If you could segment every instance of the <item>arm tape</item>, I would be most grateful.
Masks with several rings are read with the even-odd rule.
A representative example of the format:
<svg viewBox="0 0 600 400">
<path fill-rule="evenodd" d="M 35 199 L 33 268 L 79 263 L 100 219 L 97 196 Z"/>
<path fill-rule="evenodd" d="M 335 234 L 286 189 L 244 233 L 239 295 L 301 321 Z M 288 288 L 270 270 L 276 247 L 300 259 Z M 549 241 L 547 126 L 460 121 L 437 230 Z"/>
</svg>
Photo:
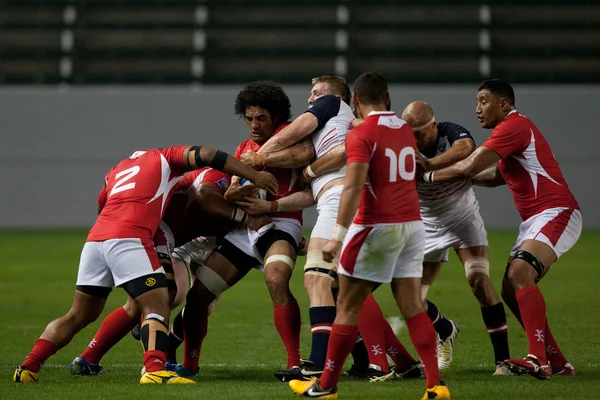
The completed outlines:
<svg viewBox="0 0 600 400">
<path fill-rule="evenodd" d="M 222 171 L 225 166 L 227 159 L 229 156 L 229 154 L 220 150 L 217 150 L 215 155 L 211 161 L 208 165 L 211 167 L 220 171 Z"/>
<path fill-rule="evenodd" d="M 196 145 L 192 146 L 191 145 L 190 151 L 194 151 L 195 159 L 196 166 L 199 168 L 206 166 L 206 165 L 202 159 L 201 160 L 200 151 L 202 147 L 203 146 L 199 146 Z"/>
</svg>

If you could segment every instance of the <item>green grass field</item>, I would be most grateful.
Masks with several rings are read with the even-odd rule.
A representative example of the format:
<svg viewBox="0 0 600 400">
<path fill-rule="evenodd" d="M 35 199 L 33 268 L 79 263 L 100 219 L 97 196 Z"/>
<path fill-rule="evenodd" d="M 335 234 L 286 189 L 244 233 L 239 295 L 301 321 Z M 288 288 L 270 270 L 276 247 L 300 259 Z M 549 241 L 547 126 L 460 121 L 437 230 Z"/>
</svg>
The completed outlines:
<svg viewBox="0 0 600 400">
<path fill-rule="evenodd" d="M 77 231 L 2 231 L 0 235 L 0 252 L 3 264 L 0 292 L 0 399 L 144 399 L 157 394 L 162 398 L 193 399 L 249 399 L 294 398 L 287 385 L 276 381 L 273 372 L 284 367 L 285 352 L 272 322 L 272 308 L 260 273 L 252 271 L 245 280 L 225 294 L 219 302 L 211 319 L 201 359 L 201 377 L 195 386 L 142 386 L 138 384 L 142 353 L 140 345 L 128 336 L 103 359 L 106 375 L 98 377 L 72 377 L 67 366 L 87 345 L 100 324 L 99 320 L 80 333 L 69 345 L 48 361 L 42 370 L 38 384 L 18 385 L 12 382 L 13 370 L 24 358 L 48 322 L 67 311 L 71 303 L 80 251 L 87 232 Z M 492 376 L 492 350 L 477 304 L 465 282 L 463 269 L 453 256 L 430 291 L 430 297 L 444 314 L 458 322 L 461 329 L 455 348 L 454 362 L 444 376 L 455 399 L 558 399 L 594 397 L 600 392 L 600 297 L 597 290 L 600 279 L 597 262 L 600 232 L 585 232 L 575 247 L 561 259 L 541 285 L 546 298 L 551 326 L 565 354 L 577 370 L 577 377 L 556 377 L 544 383 L 527 376 Z M 342 380 L 339 385 L 340 399 L 420 398 L 424 391 L 424 381 L 395 381 L 377 384 Z M 507 255 L 515 236 L 514 232 L 491 232 L 492 280 L 499 287 Z M 301 269 L 297 269 L 293 281 L 293 290 L 303 309 L 302 355 L 308 356 L 310 344 L 307 301 L 303 290 Z M 509 338 L 513 356 L 524 356 L 527 349 L 525 334 L 513 317 L 509 315 Z M 383 286 L 376 294 L 386 316 L 397 316 L 389 288 Z M 124 291 L 118 289 L 110 296 L 104 315 L 125 302 Z M 412 349 L 405 329 L 400 332 L 401 341 Z"/>
</svg>

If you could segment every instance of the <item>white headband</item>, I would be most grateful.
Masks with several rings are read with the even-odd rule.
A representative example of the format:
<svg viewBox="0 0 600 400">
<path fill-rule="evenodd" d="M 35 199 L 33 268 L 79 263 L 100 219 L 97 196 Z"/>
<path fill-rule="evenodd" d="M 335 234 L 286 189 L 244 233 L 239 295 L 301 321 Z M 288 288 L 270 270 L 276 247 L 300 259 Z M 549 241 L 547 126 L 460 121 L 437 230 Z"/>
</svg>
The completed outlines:
<svg viewBox="0 0 600 400">
<path fill-rule="evenodd" d="M 418 131 L 419 131 L 426 128 L 435 122 L 435 116 L 433 116 L 430 121 L 420 126 L 414 127 L 412 128 L 413 132 Z"/>
</svg>

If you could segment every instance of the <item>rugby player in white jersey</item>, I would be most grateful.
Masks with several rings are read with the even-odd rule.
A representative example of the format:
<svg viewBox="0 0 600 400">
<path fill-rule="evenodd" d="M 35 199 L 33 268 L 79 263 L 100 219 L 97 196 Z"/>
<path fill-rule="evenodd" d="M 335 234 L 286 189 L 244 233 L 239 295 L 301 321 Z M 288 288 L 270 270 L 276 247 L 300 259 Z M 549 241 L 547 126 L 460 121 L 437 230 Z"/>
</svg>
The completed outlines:
<svg viewBox="0 0 600 400">
<path fill-rule="evenodd" d="M 464 266 L 467 280 L 481 307 L 482 316 L 493 345 L 497 375 L 510 374 L 508 369 L 499 365 L 509 357 L 506 317 L 503 304 L 493 287 L 489 275 L 488 242 L 483 220 L 479 212 L 479 206 L 469 179 L 451 182 L 432 184 L 418 183 L 418 190 L 421 215 L 426 228 L 426 238 L 422 285 L 422 297 L 426 304 L 426 309 L 438 334 L 438 363 L 440 370 L 447 368 L 452 360 L 453 343 L 459 331 L 456 323 L 445 318 L 438 310 L 437 306 L 426 299 L 428 288 L 434 281 L 444 262 L 448 261 L 449 248 L 453 248 Z M 437 122 L 432 108 L 424 102 L 416 101 L 409 104 L 401 116 L 413 129 L 422 161 L 428 166 L 427 170 L 434 170 L 446 167 L 466 158 L 475 150 L 475 143 L 468 130 L 459 125 L 449 122 Z"/>
<path fill-rule="evenodd" d="M 346 167 L 344 158 L 341 167 L 318 176 L 312 172 L 310 166 L 304 169 L 305 181 L 309 179 L 319 215 L 310 237 L 307 258 L 304 268 L 305 274 L 304 283 L 310 302 L 309 316 L 311 324 L 312 339 L 311 356 L 301 366 L 276 374 L 277 378 L 284 381 L 317 375 L 323 371 L 331 326 L 337 313 L 331 288 L 336 276 L 334 263 L 324 261 L 322 257 L 322 249 L 331 237 L 335 228 L 340 196 L 343 186 Z M 331 154 L 327 157 L 335 162 L 340 145 L 344 144 L 346 136 L 355 117 L 350 106 L 350 90 L 344 78 L 333 76 L 322 76 L 312 80 L 312 88 L 307 110 L 279 133 L 271 138 L 256 152 L 246 152 L 240 159 L 249 166 L 274 166 L 274 162 L 287 152 L 289 147 L 310 136 L 317 161 L 334 149 L 336 154 Z M 289 157 L 294 157 L 290 151 Z"/>
</svg>

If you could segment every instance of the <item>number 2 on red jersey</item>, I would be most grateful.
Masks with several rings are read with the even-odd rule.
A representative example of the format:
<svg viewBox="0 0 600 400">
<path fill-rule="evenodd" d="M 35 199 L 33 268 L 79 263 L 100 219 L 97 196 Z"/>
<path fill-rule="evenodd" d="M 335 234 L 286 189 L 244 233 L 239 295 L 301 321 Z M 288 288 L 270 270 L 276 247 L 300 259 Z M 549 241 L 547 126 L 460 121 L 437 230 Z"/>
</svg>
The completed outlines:
<svg viewBox="0 0 600 400">
<path fill-rule="evenodd" d="M 140 167 L 136 165 L 130 168 L 124 170 L 120 172 L 115 175 L 115 179 L 119 179 L 115 184 L 110 192 L 109 197 L 114 194 L 122 192 L 127 190 L 134 189 L 136 185 L 136 182 L 125 183 L 130 180 L 140 172 Z"/>
</svg>

